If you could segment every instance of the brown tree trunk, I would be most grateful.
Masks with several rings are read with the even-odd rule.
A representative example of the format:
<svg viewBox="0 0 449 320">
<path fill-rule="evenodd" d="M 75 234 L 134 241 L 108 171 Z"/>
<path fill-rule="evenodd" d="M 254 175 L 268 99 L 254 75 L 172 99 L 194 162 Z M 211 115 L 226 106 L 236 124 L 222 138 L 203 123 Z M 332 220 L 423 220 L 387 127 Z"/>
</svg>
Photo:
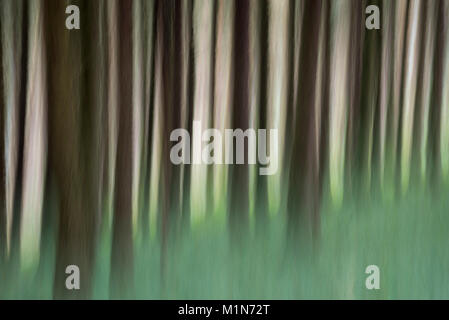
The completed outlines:
<svg viewBox="0 0 449 320">
<path fill-rule="evenodd" d="M 194 81 L 193 72 L 193 58 L 194 56 L 192 42 L 193 5 L 191 0 L 184 1 L 183 13 L 184 11 L 184 35 L 183 52 L 184 56 L 183 75 L 183 112 L 184 116 L 182 120 L 182 125 L 188 132 L 192 132 L 193 110 L 193 85 Z M 188 232 L 190 229 L 190 197 L 191 175 L 191 164 L 183 164 L 182 185 L 182 203 L 180 225 L 181 223 L 181 229 Z M 191 144 L 187 147 L 191 148 Z"/>
<path fill-rule="evenodd" d="M 114 198 L 114 208 L 113 231 L 111 263 L 110 292 L 112 297 L 128 297 L 132 291 L 133 283 L 133 256 L 132 233 L 132 124 L 132 48 L 132 0 L 119 1 L 118 15 L 119 49 L 118 59 L 119 63 L 119 90 L 118 133 L 116 167 L 116 176 Z"/>
<path fill-rule="evenodd" d="M 235 4 L 234 33 L 233 55 L 234 67 L 234 79 L 232 119 L 232 128 L 246 130 L 249 126 L 249 25 L 249 0 L 237 0 Z M 230 196 L 229 219 L 231 234 L 236 243 L 239 243 L 238 239 L 242 237 L 247 231 L 249 219 L 249 178 L 248 153 L 248 143 L 245 144 L 244 164 L 235 164 L 230 167 Z M 236 149 L 234 146 L 234 158 L 236 154 Z"/>
<path fill-rule="evenodd" d="M 59 226 L 54 288 L 54 297 L 59 298 L 89 298 L 91 291 L 91 278 L 93 258 L 93 242 L 95 217 L 89 209 L 85 195 L 86 186 L 82 141 L 82 131 L 83 116 L 81 102 L 86 93 L 83 89 L 82 46 L 81 32 L 72 31 L 65 28 L 65 3 L 55 0 L 46 0 L 45 5 L 46 39 L 47 45 L 48 69 L 48 126 L 49 148 L 49 168 L 54 174 L 59 195 Z M 68 265 L 77 265 L 80 271 L 81 283 L 80 290 L 67 290 L 65 284 L 66 277 L 65 270 Z M 81 6 L 81 14 L 85 11 L 83 6 L 85 2 L 79 2 L 75 3 Z"/>
<path fill-rule="evenodd" d="M 267 105 L 268 59 L 268 31 L 269 13 L 267 0 L 255 1 L 259 7 L 259 20 L 257 26 L 259 30 L 257 31 L 259 48 L 260 62 L 258 66 L 260 78 L 259 79 L 259 92 L 258 129 L 269 129 L 267 126 Z M 258 164 L 256 172 L 256 211 L 255 215 L 256 219 L 256 232 L 259 237 L 264 237 L 268 220 L 268 180 L 266 175 L 258 175 L 260 166 Z"/>
<path fill-rule="evenodd" d="M 0 45 L 0 117 L 0 275 L 0 281 L 4 281 L 4 276 L 3 267 L 6 260 L 7 244 L 6 229 L 7 231 L 6 222 L 6 178 L 5 156 L 4 152 L 5 148 L 5 113 L 4 94 L 3 75 L 5 74 L 3 64 L 3 45 Z M 3 32 L 3 27 L 0 21 L 0 37 Z M 2 10 L 1 6 L 0 10 Z"/>
<path fill-rule="evenodd" d="M 302 239 L 312 238 L 308 234 L 318 230 L 319 208 L 319 174 L 318 170 L 319 166 L 318 150 L 319 150 L 316 127 L 317 108 L 322 108 L 316 104 L 316 98 L 323 92 L 316 92 L 317 84 L 317 72 L 319 49 L 318 35 L 320 34 L 320 21 L 322 10 L 325 10 L 323 1 L 305 1 L 304 8 L 303 32 L 300 65 L 301 75 L 298 85 L 298 105 L 296 113 L 296 128 L 293 140 L 293 147 L 290 174 L 288 200 L 287 207 L 288 213 L 288 230 L 289 242 L 294 244 L 297 236 L 301 234 Z"/>
<path fill-rule="evenodd" d="M 366 195 L 370 195 L 371 184 L 371 180 L 373 172 L 373 161 L 376 157 L 373 156 L 373 152 L 378 151 L 374 148 L 375 142 L 375 137 L 374 133 L 377 126 L 376 117 L 378 106 L 378 100 L 380 68 L 380 34 L 374 30 L 367 30 L 363 50 L 362 93 L 360 113 L 360 135 L 361 139 L 358 141 L 359 159 L 361 166 L 361 175 L 363 183 L 362 188 L 367 192 Z"/>
<path fill-rule="evenodd" d="M 353 183 L 357 174 L 357 152 L 360 123 L 361 103 L 360 105 L 361 94 L 363 50 L 365 27 L 364 15 L 365 7 L 363 1 L 353 1 L 352 4 L 353 15 L 351 15 L 351 29 L 350 62 L 348 71 L 351 76 L 349 83 L 349 102 L 348 111 L 347 134 L 345 174 L 346 178 L 345 185 L 348 189 L 349 194 L 353 191 L 357 190 Z"/>
<path fill-rule="evenodd" d="M 23 163 L 24 165 L 24 140 L 26 103 L 28 68 L 27 69 L 28 57 L 28 4 L 25 0 L 20 8 L 22 9 L 22 32 L 21 39 L 22 43 L 21 48 L 22 48 L 20 60 L 19 93 L 17 116 L 17 127 L 15 132 L 16 136 L 17 147 L 16 170 L 13 197 L 13 212 L 10 260 L 12 270 L 14 270 L 20 265 L 20 232 L 22 205 Z"/>
</svg>

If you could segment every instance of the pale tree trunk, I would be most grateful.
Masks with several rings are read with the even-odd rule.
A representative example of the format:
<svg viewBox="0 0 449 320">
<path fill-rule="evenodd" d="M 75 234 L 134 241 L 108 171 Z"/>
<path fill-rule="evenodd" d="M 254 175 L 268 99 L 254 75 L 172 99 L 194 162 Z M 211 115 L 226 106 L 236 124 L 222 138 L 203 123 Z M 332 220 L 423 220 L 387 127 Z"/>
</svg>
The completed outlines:
<svg viewBox="0 0 449 320">
<path fill-rule="evenodd" d="M 286 130 L 285 132 L 286 124 L 288 97 L 289 68 L 288 64 L 289 51 L 289 23 L 290 11 L 289 1 L 285 0 L 269 0 L 269 22 L 268 37 L 269 41 L 268 52 L 268 58 L 267 117 L 267 127 L 270 129 L 278 129 L 279 133 L 279 152 L 278 163 L 283 164 L 286 145 L 285 140 Z M 268 177 L 269 200 L 270 209 L 278 213 L 287 192 L 282 192 L 288 184 L 283 181 L 284 174 L 282 166 L 280 164 L 277 173 Z"/>
<path fill-rule="evenodd" d="M 144 23 L 143 19 L 144 9 L 144 4 L 142 0 L 134 0 L 133 5 L 132 23 L 133 25 L 132 32 L 133 50 L 132 54 L 133 66 L 133 87 L 132 98 L 133 120 L 133 132 L 132 136 L 133 144 L 133 159 L 132 198 L 132 210 L 133 234 L 137 234 L 140 211 L 141 195 L 140 189 L 142 181 L 142 163 L 144 156 L 143 140 L 145 120 L 144 115 L 146 111 L 144 91 L 145 81 L 144 46 Z"/>
<path fill-rule="evenodd" d="M 384 34 L 382 38 L 382 54 L 381 63 L 380 86 L 380 99 L 379 103 L 380 113 L 379 136 L 379 164 L 380 186 L 382 192 L 384 193 L 384 185 L 385 169 L 386 155 L 387 133 L 388 116 L 390 112 L 392 79 L 393 75 L 392 73 L 393 57 L 393 44 L 394 34 L 393 23 L 394 1 L 383 0 L 383 14 L 382 12 Z"/>
<path fill-rule="evenodd" d="M 106 3 L 107 39 L 107 66 L 106 70 L 107 76 L 107 99 L 106 114 L 107 120 L 105 123 L 107 127 L 106 132 L 107 139 L 106 144 L 105 183 L 105 187 L 104 191 L 105 197 L 105 215 L 102 221 L 102 227 L 103 231 L 109 231 L 112 223 L 112 217 L 114 210 L 114 197 L 116 160 L 117 154 L 118 103 L 119 91 L 119 71 L 118 67 L 119 59 L 118 55 L 119 37 L 117 20 L 118 18 L 118 0 L 108 0 Z"/>
<path fill-rule="evenodd" d="M 191 159 L 194 164 L 196 162 L 201 163 L 201 156 L 202 149 L 200 144 L 202 132 L 210 126 L 209 118 L 210 119 L 212 95 L 213 91 L 211 86 L 213 82 L 211 78 L 213 65 L 213 32 L 214 10 L 214 2 L 207 0 L 195 0 L 193 11 L 193 41 L 195 57 L 194 58 L 194 80 L 193 121 L 201 121 L 201 127 L 199 131 L 194 128 L 191 136 L 192 142 Z M 191 180 L 191 200 L 192 220 L 200 221 L 205 217 L 207 209 L 207 199 L 208 190 L 207 184 L 209 171 L 207 165 L 200 163 L 191 165 L 191 175 L 196 178 Z"/>
<path fill-rule="evenodd" d="M 21 269 L 32 274 L 37 268 L 40 255 L 40 245 L 42 212 L 45 182 L 47 146 L 47 112 L 46 108 L 47 100 L 47 88 L 45 46 L 43 28 L 44 20 L 42 1 L 34 1 L 30 3 L 29 50 L 28 70 L 29 74 L 27 89 L 26 120 L 24 150 L 24 169 L 23 182 L 22 209 L 22 216 L 20 232 L 20 253 Z"/>
<path fill-rule="evenodd" d="M 345 159 L 347 124 L 347 108 L 349 101 L 346 87 L 347 88 L 350 78 L 348 65 L 350 56 L 350 25 L 349 15 L 352 2 L 345 0 L 331 3 L 332 13 L 332 40 L 333 46 L 331 49 L 330 65 L 329 130 L 329 174 L 330 192 L 333 203 L 337 207 L 341 206 L 343 199 Z"/>
<path fill-rule="evenodd" d="M 410 173 L 412 146 L 413 130 L 416 96 L 418 69 L 420 42 L 420 19 L 421 1 L 417 0 L 410 1 L 409 11 L 406 49 L 404 81 L 404 87 L 402 115 L 401 155 L 401 187 L 402 193 L 406 192 L 408 188 L 410 177 Z"/>
<path fill-rule="evenodd" d="M 215 62 L 215 76 L 214 99 L 214 114 L 213 127 L 224 133 L 225 128 L 229 128 L 231 115 L 228 111 L 232 100 L 232 59 L 233 41 L 234 1 L 221 1 L 217 3 L 217 19 L 215 53 L 216 51 Z M 227 205 L 226 197 L 223 197 L 226 191 L 227 186 L 228 172 L 227 166 L 221 165 L 214 165 L 214 211 L 222 211 L 219 213 L 224 213 Z M 222 145 L 221 155 L 224 155 L 224 145 Z"/>
</svg>

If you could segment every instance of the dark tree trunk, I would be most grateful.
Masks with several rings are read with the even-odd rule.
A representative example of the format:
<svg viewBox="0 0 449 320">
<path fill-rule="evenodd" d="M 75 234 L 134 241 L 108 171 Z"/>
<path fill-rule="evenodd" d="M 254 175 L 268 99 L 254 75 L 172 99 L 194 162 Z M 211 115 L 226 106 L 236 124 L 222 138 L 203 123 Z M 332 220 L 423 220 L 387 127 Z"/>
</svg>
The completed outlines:
<svg viewBox="0 0 449 320">
<path fill-rule="evenodd" d="M 22 24 L 22 35 L 21 39 L 22 43 L 22 49 L 20 61 L 19 94 L 17 117 L 16 139 L 17 143 L 17 147 L 16 170 L 13 197 L 13 216 L 12 227 L 11 250 L 11 267 L 14 271 L 18 266 L 20 262 L 20 231 L 22 204 L 22 191 L 23 175 L 24 153 L 25 112 L 26 108 L 27 81 L 28 45 L 28 2 L 24 1 L 23 3 Z"/>
<path fill-rule="evenodd" d="M 249 11 L 250 9 L 248 0 L 237 0 L 235 3 L 233 58 L 234 68 L 234 80 L 232 116 L 232 128 L 246 130 L 249 126 L 249 25 Z M 248 143 L 245 144 L 244 164 L 236 164 L 232 165 L 229 172 L 230 176 L 229 191 L 230 195 L 229 216 L 231 235 L 236 242 L 246 233 L 248 227 L 249 213 L 249 178 L 248 153 Z M 236 154 L 236 145 L 234 142 L 234 158 Z"/>
<path fill-rule="evenodd" d="M 350 75 L 348 116 L 347 129 L 346 160 L 345 169 L 346 177 L 345 185 L 348 189 L 348 194 L 357 188 L 353 185 L 357 172 L 357 150 L 360 125 L 359 117 L 361 112 L 360 107 L 362 75 L 363 46 L 365 22 L 363 18 L 364 9 L 362 1 L 354 1 L 352 4 L 352 9 L 354 13 L 351 18 L 351 27 L 350 62 L 348 71 Z"/>
<path fill-rule="evenodd" d="M 260 50 L 260 68 L 259 91 L 260 94 L 258 116 L 258 128 L 267 130 L 267 89 L 268 75 L 268 53 L 269 49 L 268 42 L 268 33 L 269 13 L 267 0 L 261 0 L 258 2 L 260 13 L 259 29 L 258 31 Z M 268 220 L 268 180 L 266 175 L 257 175 L 256 180 L 256 232 L 259 237 L 264 237 Z M 260 165 L 258 165 L 256 174 L 259 174 Z"/>
<path fill-rule="evenodd" d="M 162 96 L 164 109 L 163 130 L 163 139 L 169 139 L 172 130 L 181 127 L 181 114 L 182 82 L 183 76 L 182 72 L 185 61 L 182 48 L 183 43 L 182 16 L 182 3 L 175 1 L 161 1 L 158 5 L 158 36 L 164 41 L 158 41 L 157 46 L 162 45 L 162 82 L 163 86 L 162 91 Z M 181 165 L 173 165 L 170 159 L 170 146 L 163 142 L 162 149 L 162 187 L 161 236 L 161 274 L 163 282 L 167 259 L 168 242 L 175 234 L 176 226 L 181 222 Z"/>
<path fill-rule="evenodd" d="M 49 152 L 49 170 L 54 174 L 59 196 L 59 224 L 54 289 L 54 297 L 59 298 L 89 298 L 91 293 L 91 280 L 92 276 L 94 224 L 95 218 L 87 205 L 85 179 L 82 133 L 83 112 L 81 104 L 86 93 L 83 86 L 82 50 L 83 46 L 81 32 L 66 30 L 65 25 L 65 3 L 55 0 L 46 0 L 45 5 L 45 31 L 47 46 L 48 68 L 48 122 Z M 75 265 L 79 267 L 81 280 L 80 290 L 67 290 L 65 284 L 66 277 L 65 270 L 68 265 Z M 83 14 L 85 2 L 80 1 L 73 3 L 80 6 Z"/>
<path fill-rule="evenodd" d="M 364 184 L 362 190 L 367 191 L 366 195 L 370 195 L 371 184 L 371 180 L 373 172 L 373 152 L 375 151 L 374 144 L 374 138 L 375 126 L 377 127 L 376 117 L 378 106 L 378 94 L 380 70 L 380 34 L 375 30 L 367 30 L 363 48 L 362 95 L 360 113 L 360 130 L 358 136 L 362 137 L 358 142 L 358 161 L 361 165 L 361 176 Z"/>
<path fill-rule="evenodd" d="M 185 83 L 186 94 L 185 101 L 186 102 L 185 109 L 186 109 L 184 126 L 188 132 L 192 132 L 193 114 L 194 82 L 194 52 L 192 42 L 193 8 L 192 0 L 184 1 L 187 19 L 186 26 L 188 29 L 188 37 L 185 48 L 187 56 L 184 60 L 187 64 L 185 70 L 187 73 L 185 76 L 186 85 Z M 191 175 L 191 164 L 184 164 L 183 172 L 182 199 L 182 210 L 181 223 L 182 229 L 188 232 L 190 225 L 190 197 Z M 187 147 L 192 148 L 191 144 Z"/>
<path fill-rule="evenodd" d="M 298 85 L 298 105 L 296 113 L 296 128 L 293 143 L 292 159 L 291 164 L 287 207 L 288 213 L 288 232 L 289 242 L 293 245 L 297 236 L 301 234 L 303 239 L 308 239 L 307 235 L 313 231 L 317 231 L 319 215 L 319 202 L 317 198 L 320 189 L 318 168 L 319 164 L 315 119 L 316 115 L 316 93 L 317 61 L 319 45 L 318 36 L 320 29 L 320 19 L 322 10 L 324 10 L 322 1 L 305 1 L 303 26 L 302 31 L 303 35 L 302 42 L 300 67 L 301 75 Z"/>
<path fill-rule="evenodd" d="M 4 276 L 3 267 L 6 260 L 7 245 L 6 230 L 6 182 L 5 151 L 5 117 L 6 111 L 4 101 L 4 88 L 3 79 L 5 74 L 3 64 L 3 45 L 0 45 L 0 117 L 0 281 L 4 281 Z M 3 31 L 2 29 L 3 27 L 1 21 L 0 23 L 0 35 Z M 0 10 L 2 10 L 1 6 Z"/>
<path fill-rule="evenodd" d="M 128 297 L 132 291 L 133 283 L 133 256 L 132 233 L 132 136 L 132 52 L 133 48 L 132 43 L 132 0 L 119 1 L 118 13 L 119 51 L 118 59 L 119 63 L 119 88 L 118 133 L 116 167 L 116 173 L 114 205 L 113 233 L 112 246 L 110 288 L 112 297 Z"/>
</svg>

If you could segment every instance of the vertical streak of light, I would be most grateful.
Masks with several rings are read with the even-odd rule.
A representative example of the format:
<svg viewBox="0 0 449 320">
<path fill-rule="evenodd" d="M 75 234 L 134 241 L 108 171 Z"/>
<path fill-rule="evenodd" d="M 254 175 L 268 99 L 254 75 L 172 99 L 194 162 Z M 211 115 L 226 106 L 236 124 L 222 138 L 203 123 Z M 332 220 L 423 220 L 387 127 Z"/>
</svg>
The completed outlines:
<svg viewBox="0 0 449 320">
<path fill-rule="evenodd" d="M 197 164 L 194 162 L 201 162 L 202 144 L 202 132 L 209 127 L 209 116 L 211 101 L 211 79 L 212 57 L 213 45 L 212 41 L 213 19 L 213 5 L 212 1 L 206 0 L 195 0 L 194 5 L 193 40 L 195 48 L 195 80 L 193 121 L 201 121 L 201 128 L 198 130 L 193 129 L 192 136 L 192 150 L 191 154 L 192 160 L 192 177 L 194 177 L 191 182 L 191 205 L 192 213 L 191 217 L 194 221 L 202 219 L 206 214 L 207 181 L 208 167 L 203 164 Z"/>
<path fill-rule="evenodd" d="M 132 186 L 132 214 L 133 234 L 135 234 L 137 230 L 139 198 L 139 191 L 141 171 L 143 128 L 144 92 L 143 94 L 144 76 L 143 72 L 144 68 L 143 58 L 142 15 L 142 4 L 141 0 L 134 0 L 133 13 L 133 30 L 132 34 L 133 40 L 133 103 L 132 107 L 133 109 L 133 173 Z"/>
<path fill-rule="evenodd" d="M 115 182 L 115 170 L 117 141 L 117 126 L 118 92 L 118 44 L 117 9 L 118 4 L 116 0 L 107 0 L 108 50 L 109 59 L 108 64 L 108 101 L 107 105 L 108 111 L 108 149 L 108 183 L 109 190 L 106 190 L 107 202 L 107 216 L 110 228 L 111 227 L 113 206 L 112 207 Z"/>
<path fill-rule="evenodd" d="M 343 199 L 343 186 L 346 134 L 348 97 L 346 89 L 348 80 L 349 35 L 350 26 L 349 19 L 350 2 L 345 0 L 332 2 L 332 44 L 330 72 L 330 90 L 329 151 L 330 189 L 332 200 L 336 206 L 340 206 Z"/>
<path fill-rule="evenodd" d="M 328 3 L 324 1 L 322 5 L 320 21 L 317 64 L 317 73 L 315 87 L 315 91 L 314 108 L 315 110 L 314 114 L 315 120 L 315 149 L 316 157 L 313 158 L 318 162 L 316 164 L 317 168 L 317 172 L 321 172 L 320 163 L 320 159 L 322 155 L 320 154 L 321 138 L 322 109 L 323 105 L 324 86 L 325 72 L 325 68 L 326 27 L 327 9 Z"/>
<path fill-rule="evenodd" d="M 383 24 L 382 49 L 380 95 L 380 141 L 379 145 L 380 149 L 379 151 L 380 179 L 380 184 L 382 191 L 384 185 L 385 151 L 387 124 L 387 118 L 390 101 L 391 75 L 392 57 L 392 44 L 393 36 L 392 9 L 394 8 L 391 1 L 385 0 L 383 2 Z"/>
<path fill-rule="evenodd" d="M 267 112 L 268 122 L 267 129 L 279 129 L 279 156 L 278 163 L 283 164 L 283 160 L 285 135 L 285 129 L 288 91 L 287 93 L 288 71 L 288 37 L 289 15 L 289 3 L 285 0 L 271 0 L 269 3 L 269 40 L 268 67 L 269 71 L 268 76 L 268 101 Z M 268 177 L 269 202 L 270 212 L 277 212 L 281 203 L 282 175 L 284 168 L 280 167 L 276 174 Z"/>
<path fill-rule="evenodd" d="M 155 63 L 154 78 L 154 112 L 152 140 L 151 169 L 150 201 L 150 225 L 152 232 L 155 232 L 156 228 L 155 222 L 157 217 L 157 212 L 159 205 L 159 191 L 161 172 L 161 163 L 162 151 L 161 144 L 167 141 L 162 141 L 163 137 L 161 136 L 163 117 L 163 78 L 162 74 L 163 52 L 163 41 L 162 28 L 160 27 L 159 18 L 156 13 L 154 15 L 157 22 L 154 46 Z"/>
<path fill-rule="evenodd" d="M 28 80 L 24 153 L 24 167 L 21 228 L 20 233 L 21 237 L 20 246 L 21 268 L 26 269 L 37 266 L 39 259 L 40 236 L 46 162 L 46 68 L 45 53 L 43 31 L 43 15 L 40 1 L 32 1 L 30 13 L 30 34 L 29 43 L 30 53 L 28 63 L 29 76 Z"/>
<path fill-rule="evenodd" d="M 232 89 L 231 81 L 232 77 L 232 60 L 233 44 L 232 37 L 233 35 L 234 1 L 221 1 L 217 3 L 217 34 L 215 52 L 216 52 L 215 63 L 215 77 L 214 100 L 214 127 L 224 134 L 225 128 L 230 128 L 230 114 L 229 109 L 231 105 Z M 228 170 L 227 166 L 221 165 L 214 165 L 214 211 L 226 212 L 226 197 L 222 196 L 226 193 L 227 187 L 227 178 Z M 224 143 L 223 145 L 222 155 L 224 155 Z"/>
</svg>

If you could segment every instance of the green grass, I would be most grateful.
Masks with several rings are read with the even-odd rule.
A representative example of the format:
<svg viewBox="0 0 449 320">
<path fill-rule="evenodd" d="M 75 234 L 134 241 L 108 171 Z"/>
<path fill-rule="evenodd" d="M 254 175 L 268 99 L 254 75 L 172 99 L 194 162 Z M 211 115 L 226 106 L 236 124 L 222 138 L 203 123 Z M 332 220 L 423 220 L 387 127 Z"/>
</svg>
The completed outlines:
<svg viewBox="0 0 449 320">
<path fill-rule="evenodd" d="M 135 248 L 135 297 L 146 299 L 432 299 L 449 298 L 449 192 L 438 194 L 427 192 L 411 191 L 408 195 L 393 203 L 387 204 L 373 197 L 356 200 L 347 199 L 340 210 L 333 209 L 326 201 L 322 209 L 321 236 L 315 250 L 301 250 L 295 255 L 286 249 L 285 219 L 283 214 L 273 217 L 264 238 L 257 240 L 251 232 L 247 235 L 247 241 L 237 248 L 232 245 L 226 225 L 212 218 L 192 228 L 189 234 L 178 238 L 176 244 L 169 246 L 168 251 L 164 285 L 160 277 L 160 244 L 155 236 L 146 249 Z M 37 280 L 28 274 L 20 274 L 15 284 L 6 292 L 0 290 L 2 298 L 51 298 L 54 255 L 50 255 L 44 266 L 44 273 Z M 106 300 L 109 296 L 109 283 L 110 242 L 106 240 L 100 244 L 94 272 L 93 298 Z M 372 263 L 380 267 L 380 290 L 366 290 L 365 285 L 365 268 Z"/>
</svg>

